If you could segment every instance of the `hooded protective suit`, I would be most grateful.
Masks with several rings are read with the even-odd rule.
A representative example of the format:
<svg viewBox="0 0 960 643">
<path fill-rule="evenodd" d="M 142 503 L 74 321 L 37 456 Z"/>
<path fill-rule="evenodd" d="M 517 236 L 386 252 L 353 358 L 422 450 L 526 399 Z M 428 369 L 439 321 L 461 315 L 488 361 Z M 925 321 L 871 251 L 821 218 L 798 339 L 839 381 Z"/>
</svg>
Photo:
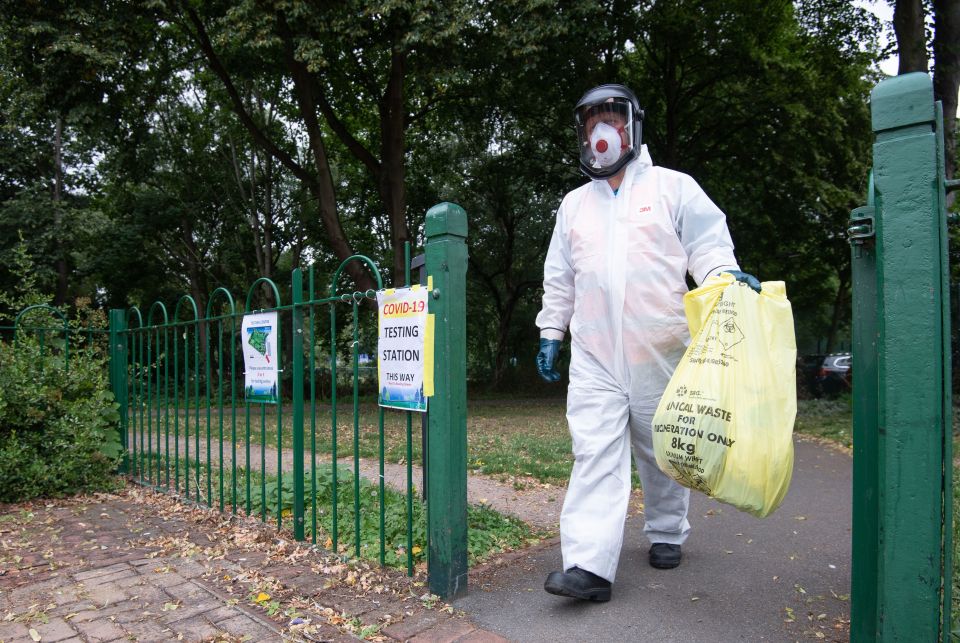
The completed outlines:
<svg viewBox="0 0 960 643">
<path fill-rule="evenodd" d="M 560 206 L 545 264 L 543 305 L 536 321 L 542 337 L 561 340 L 568 326 L 572 336 L 567 412 L 575 461 L 561 517 L 563 568 L 579 567 L 614 582 L 630 491 L 630 442 L 644 492 L 645 533 L 651 542 L 682 544 L 690 531 L 686 516 L 690 493 L 659 470 L 652 451 L 651 421 L 659 400 L 690 339 L 683 307 L 687 271 L 698 284 L 711 275 L 738 268 L 724 214 L 690 176 L 653 165 L 645 144 L 638 158 L 625 167 L 625 176 L 616 195 L 605 180 L 594 180 L 567 194 Z"/>
</svg>

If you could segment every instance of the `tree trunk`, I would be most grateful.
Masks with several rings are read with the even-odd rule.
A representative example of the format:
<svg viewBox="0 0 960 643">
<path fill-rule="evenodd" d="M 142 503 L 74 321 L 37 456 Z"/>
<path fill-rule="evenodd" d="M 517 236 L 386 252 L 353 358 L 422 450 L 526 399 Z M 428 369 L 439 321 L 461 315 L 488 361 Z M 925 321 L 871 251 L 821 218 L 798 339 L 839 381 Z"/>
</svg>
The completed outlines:
<svg viewBox="0 0 960 643">
<path fill-rule="evenodd" d="M 263 237 L 264 269 L 263 276 L 270 278 L 273 276 L 272 269 L 274 264 L 273 239 L 272 233 L 273 231 L 273 158 L 268 156 L 264 161 L 264 178 L 265 182 L 264 189 L 263 220 Z"/>
<path fill-rule="evenodd" d="M 665 133 L 662 166 L 677 170 L 680 156 L 679 147 L 679 117 L 680 107 L 678 98 L 677 79 L 677 71 L 674 54 L 669 48 L 665 53 L 664 59 L 665 63 L 664 76 L 666 81 L 665 94 Z"/>
<path fill-rule="evenodd" d="M 309 148 L 313 158 L 316 171 L 306 182 L 308 189 L 317 201 L 319 214 L 327 233 L 329 243 L 336 256 L 342 260 L 354 254 L 350 244 L 347 239 L 339 218 L 332 175 L 321 128 L 317 116 L 319 105 L 318 85 L 303 62 L 296 58 L 292 38 L 284 40 L 286 60 L 292 75 L 294 86 L 294 95 L 308 135 Z M 371 275 L 359 261 L 353 260 L 346 267 L 346 271 L 353 280 L 358 291 L 374 289 L 376 285 Z"/>
<path fill-rule="evenodd" d="M 393 284 L 403 283 L 406 271 L 404 245 L 410 239 L 406 220 L 404 139 L 405 131 L 405 111 L 403 89 L 405 60 L 404 55 L 395 48 L 391 56 L 391 67 L 387 86 L 380 103 L 381 151 L 382 161 L 379 184 L 380 194 L 391 224 L 391 245 L 394 251 L 393 272 Z"/>
<path fill-rule="evenodd" d="M 66 302 L 68 281 L 68 274 L 64 242 L 62 195 L 63 187 L 62 142 L 63 119 L 58 115 L 55 126 L 54 153 L 54 182 L 53 191 L 54 213 L 54 226 L 56 238 L 56 259 L 55 263 L 57 279 L 53 305 L 60 306 Z"/>
<path fill-rule="evenodd" d="M 926 72 L 928 68 L 927 61 L 926 42 L 924 22 L 924 12 L 921 0 L 897 0 L 894 9 L 893 23 L 896 37 L 899 60 L 898 75 L 918 71 Z"/>
<path fill-rule="evenodd" d="M 507 367 L 509 333 L 511 329 L 513 316 L 519 297 L 517 292 L 513 292 L 506 300 L 502 309 L 498 311 L 499 318 L 496 353 L 494 359 L 494 370 L 491 385 L 494 389 L 498 388 L 502 380 Z"/>
<path fill-rule="evenodd" d="M 249 200 L 250 223 L 254 234 L 255 254 L 258 266 L 258 270 L 259 276 L 265 276 L 267 268 L 267 260 L 264 253 L 265 245 L 263 241 L 263 231 L 260 218 L 258 204 L 256 196 L 257 192 L 257 169 L 258 155 L 255 147 L 252 147 L 250 155 L 250 167 L 249 171 L 250 175 L 249 181 L 250 185 Z"/>
<path fill-rule="evenodd" d="M 244 187 L 244 180 L 241 165 L 235 145 L 231 139 L 229 144 L 235 179 L 240 199 L 240 207 L 253 235 L 253 243 L 258 272 L 263 275 L 264 259 L 262 250 L 261 233 L 255 199 L 248 195 Z M 251 164 L 249 176 L 250 190 L 250 195 L 254 195 L 256 191 L 255 167 L 256 147 L 251 147 Z"/>
<path fill-rule="evenodd" d="M 960 3 L 956 0 L 933 0 L 935 29 L 933 45 L 934 55 L 934 94 L 936 99 L 941 101 L 943 109 L 946 179 L 952 178 L 956 172 L 956 125 L 958 90 L 960 86 Z M 948 203 L 952 203 L 955 192 L 948 196 Z"/>
<path fill-rule="evenodd" d="M 193 230 L 192 221 L 186 217 L 181 220 L 181 239 L 184 249 L 183 257 L 189 280 L 189 290 L 198 308 L 198 316 L 201 320 L 205 316 L 208 290 L 208 285 L 204 268 L 200 254 L 193 236 Z M 206 327 L 201 323 L 198 330 L 199 336 L 199 349 L 201 355 L 205 355 L 207 344 Z"/>
<path fill-rule="evenodd" d="M 830 353 L 834 352 L 841 321 L 841 315 L 844 307 L 848 305 L 850 296 L 849 289 L 849 274 L 841 274 L 839 280 L 834 302 L 832 319 L 827 341 L 825 352 Z"/>
</svg>

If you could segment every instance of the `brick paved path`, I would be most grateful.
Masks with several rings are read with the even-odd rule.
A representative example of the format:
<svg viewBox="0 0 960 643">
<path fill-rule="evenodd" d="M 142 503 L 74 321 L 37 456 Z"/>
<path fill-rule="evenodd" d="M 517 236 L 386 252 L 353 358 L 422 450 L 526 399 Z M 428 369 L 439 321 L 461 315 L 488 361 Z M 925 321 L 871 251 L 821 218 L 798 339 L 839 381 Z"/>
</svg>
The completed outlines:
<svg viewBox="0 0 960 643">
<path fill-rule="evenodd" d="M 456 641 L 504 641 L 499 636 L 478 629 L 471 621 L 429 595 L 422 575 L 410 579 L 403 574 L 341 559 L 325 552 L 290 542 L 285 535 L 253 521 L 231 520 L 213 512 L 188 508 L 172 499 L 134 487 L 119 492 L 63 501 L 0 506 L 0 641 L 276 641 L 283 640 L 346 641 L 365 637 L 373 640 Z"/>
</svg>

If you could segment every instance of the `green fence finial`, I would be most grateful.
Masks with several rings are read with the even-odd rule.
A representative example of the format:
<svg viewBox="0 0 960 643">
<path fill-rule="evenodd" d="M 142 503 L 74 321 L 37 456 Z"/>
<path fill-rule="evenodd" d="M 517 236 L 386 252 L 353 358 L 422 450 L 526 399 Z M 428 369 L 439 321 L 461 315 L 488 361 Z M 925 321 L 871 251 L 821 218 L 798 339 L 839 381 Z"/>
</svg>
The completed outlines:
<svg viewBox="0 0 960 643">
<path fill-rule="evenodd" d="M 921 72 L 916 72 L 887 79 L 877 85 L 871 92 L 871 108 L 872 128 L 874 132 L 925 123 L 934 124 L 936 117 L 932 81 L 928 74 Z"/>
<path fill-rule="evenodd" d="M 465 238 L 467 234 L 467 215 L 463 208 L 453 203 L 443 202 L 429 209 L 426 214 L 425 229 L 425 235 L 428 239 L 447 234 Z"/>
</svg>

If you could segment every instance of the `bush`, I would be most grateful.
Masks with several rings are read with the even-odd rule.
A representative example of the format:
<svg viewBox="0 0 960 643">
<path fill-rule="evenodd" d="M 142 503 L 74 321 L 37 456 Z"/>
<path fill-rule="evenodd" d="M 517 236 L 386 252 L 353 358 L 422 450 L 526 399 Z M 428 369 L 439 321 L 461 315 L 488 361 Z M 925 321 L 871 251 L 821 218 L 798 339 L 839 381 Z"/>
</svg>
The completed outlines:
<svg viewBox="0 0 960 643">
<path fill-rule="evenodd" d="M 15 502 L 37 497 L 57 497 L 74 493 L 108 489 L 115 485 L 114 473 L 122 452 L 119 440 L 117 406 L 107 384 L 105 364 L 88 353 L 71 353 L 68 371 L 64 367 L 62 354 L 51 355 L 48 347 L 45 355 L 33 342 L 20 341 L 16 346 L 0 343 L 0 502 Z"/>
</svg>

